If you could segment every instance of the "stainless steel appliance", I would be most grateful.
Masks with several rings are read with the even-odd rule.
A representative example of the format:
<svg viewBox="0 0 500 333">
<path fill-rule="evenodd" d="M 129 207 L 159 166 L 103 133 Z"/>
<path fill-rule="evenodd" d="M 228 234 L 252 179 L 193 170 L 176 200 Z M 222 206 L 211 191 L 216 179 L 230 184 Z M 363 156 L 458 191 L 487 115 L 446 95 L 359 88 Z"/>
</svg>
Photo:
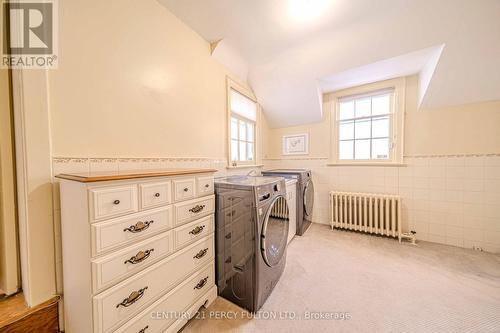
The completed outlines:
<svg viewBox="0 0 500 333">
<path fill-rule="evenodd" d="M 233 176 L 225 178 L 220 178 L 215 180 L 216 206 L 216 277 L 219 295 L 252 312 L 257 311 L 264 303 L 277 283 L 285 267 L 288 230 L 288 214 L 284 216 L 278 213 L 277 205 L 283 205 L 286 193 L 284 178 L 267 177 Z"/>
</svg>

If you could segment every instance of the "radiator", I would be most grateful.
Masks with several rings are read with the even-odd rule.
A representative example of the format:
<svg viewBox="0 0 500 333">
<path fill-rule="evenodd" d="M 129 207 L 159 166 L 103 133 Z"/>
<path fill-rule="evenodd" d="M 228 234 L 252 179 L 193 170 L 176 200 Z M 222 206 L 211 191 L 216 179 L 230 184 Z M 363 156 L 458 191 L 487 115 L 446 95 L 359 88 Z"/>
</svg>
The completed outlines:
<svg viewBox="0 0 500 333">
<path fill-rule="evenodd" d="M 401 242 L 401 200 L 399 196 L 393 195 L 340 192 L 330 192 L 331 226 L 333 228 L 345 229 L 393 237 L 397 237 Z"/>
<path fill-rule="evenodd" d="M 288 206 L 284 197 L 279 197 L 276 202 L 271 211 L 270 216 L 278 218 L 281 218 L 288 219 L 288 214 L 289 214 L 288 210 Z"/>
</svg>

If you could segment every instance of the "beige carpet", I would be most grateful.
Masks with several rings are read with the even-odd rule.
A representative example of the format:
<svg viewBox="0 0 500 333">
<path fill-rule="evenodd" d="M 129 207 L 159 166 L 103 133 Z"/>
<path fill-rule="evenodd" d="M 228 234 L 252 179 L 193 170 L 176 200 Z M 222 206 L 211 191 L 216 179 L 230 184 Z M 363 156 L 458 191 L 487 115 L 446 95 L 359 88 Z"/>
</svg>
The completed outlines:
<svg viewBox="0 0 500 333">
<path fill-rule="evenodd" d="M 361 332 L 500 332 L 500 256 L 471 250 L 423 242 L 415 246 L 407 244 L 400 245 L 396 240 L 343 231 L 331 231 L 328 226 L 314 224 L 304 236 L 295 238 L 288 249 L 286 269 L 280 281 L 260 312 L 260 318 L 249 318 L 248 314 L 233 304 L 219 297 L 210 307 L 202 312 L 199 319 L 193 319 L 184 328 L 183 333 L 194 332 Z M 344 316 L 350 319 L 306 319 L 308 313 L 318 312 L 331 318 Z M 297 316 L 295 319 L 279 319 L 281 317 Z M 274 314 L 278 319 L 266 319 Z M 238 319 L 224 319 L 220 316 L 224 316 Z"/>
</svg>

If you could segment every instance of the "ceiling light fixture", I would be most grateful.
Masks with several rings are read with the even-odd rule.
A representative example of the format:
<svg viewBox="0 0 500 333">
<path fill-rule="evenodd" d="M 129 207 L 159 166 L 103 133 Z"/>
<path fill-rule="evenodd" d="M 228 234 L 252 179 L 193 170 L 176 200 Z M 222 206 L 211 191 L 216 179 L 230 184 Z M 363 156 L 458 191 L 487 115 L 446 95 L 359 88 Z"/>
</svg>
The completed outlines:
<svg viewBox="0 0 500 333">
<path fill-rule="evenodd" d="M 291 18 L 296 21 L 303 22 L 310 21 L 318 18 L 325 12 L 332 2 L 332 0 L 288 0 L 288 13 Z"/>
</svg>

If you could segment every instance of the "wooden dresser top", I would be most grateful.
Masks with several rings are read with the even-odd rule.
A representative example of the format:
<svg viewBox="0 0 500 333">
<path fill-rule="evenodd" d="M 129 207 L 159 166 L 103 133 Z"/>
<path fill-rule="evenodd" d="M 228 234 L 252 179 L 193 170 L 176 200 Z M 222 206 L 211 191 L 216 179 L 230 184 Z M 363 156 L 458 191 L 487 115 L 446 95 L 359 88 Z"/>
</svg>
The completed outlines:
<svg viewBox="0 0 500 333">
<path fill-rule="evenodd" d="M 183 169 L 172 169 L 150 170 L 123 171 L 111 172 L 65 173 L 57 175 L 56 178 L 86 183 L 106 181 L 122 180 L 142 178 L 162 177 L 169 176 L 174 176 L 207 173 L 213 173 L 218 170 L 212 169 L 196 169 L 187 168 Z"/>
</svg>

